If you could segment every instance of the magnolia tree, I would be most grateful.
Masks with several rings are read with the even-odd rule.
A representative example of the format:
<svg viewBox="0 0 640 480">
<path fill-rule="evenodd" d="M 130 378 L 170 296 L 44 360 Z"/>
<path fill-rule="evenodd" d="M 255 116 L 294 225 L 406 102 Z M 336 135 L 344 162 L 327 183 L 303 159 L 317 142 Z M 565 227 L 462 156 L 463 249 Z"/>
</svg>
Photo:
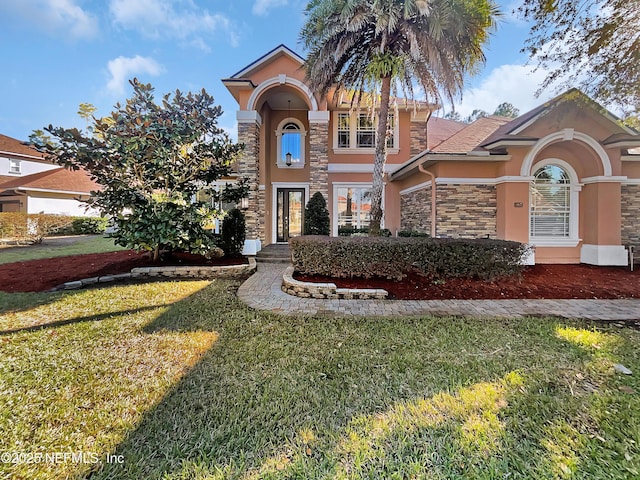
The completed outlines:
<svg viewBox="0 0 640 480">
<path fill-rule="evenodd" d="M 196 193 L 217 180 L 229 177 L 232 173 L 231 167 L 242 147 L 233 143 L 217 123 L 222 111 L 207 92 L 165 94 L 159 104 L 155 101 L 153 87 L 133 79 L 131 83 L 135 94 L 124 105 L 116 104 L 111 115 L 101 118 L 88 114 L 89 125 L 86 131 L 49 126 L 45 132 L 35 132 L 31 139 L 38 148 L 60 164 L 73 169 L 84 168 L 103 188 L 89 199 L 91 206 L 112 217 L 117 227 L 114 236 L 117 244 L 140 251 L 150 251 L 156 261 L 161 252 L 184 251 L 208 255 L 216 248 L 211 228 L 215 219 L 223 213 L 212 206 L 222 201 L 234 202 L 246 195 L 247 189 L 243 180 L 211 193 L 214 201 L 209 203 L 196 201 Z"/>
</svg>

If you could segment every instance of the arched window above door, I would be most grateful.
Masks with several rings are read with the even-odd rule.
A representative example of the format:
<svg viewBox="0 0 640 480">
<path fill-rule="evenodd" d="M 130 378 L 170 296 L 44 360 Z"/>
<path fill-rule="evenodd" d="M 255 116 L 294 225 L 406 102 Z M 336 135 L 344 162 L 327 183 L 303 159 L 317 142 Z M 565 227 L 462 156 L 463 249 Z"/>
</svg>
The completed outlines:
<svg viewBox="0 0 640 480">
<path fill-rule="evenodd" d="M 276 131 L 277 145 L 277 161 L 276 163 L 279 168 L 303 168 L 305 164 L 305 146 L 306 132 L 303 125 L 299 120 L 292 118 L 287 118 L 281 122 Z"/>
</svg>

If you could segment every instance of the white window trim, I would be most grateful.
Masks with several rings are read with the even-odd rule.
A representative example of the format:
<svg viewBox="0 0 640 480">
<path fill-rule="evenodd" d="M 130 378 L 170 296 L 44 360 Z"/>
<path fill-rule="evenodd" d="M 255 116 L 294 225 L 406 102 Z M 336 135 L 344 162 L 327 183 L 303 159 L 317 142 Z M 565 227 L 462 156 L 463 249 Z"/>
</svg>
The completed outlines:
<svg viewBox="0 0 640 480">
<path fill-rule="evenodd" d="M 529 233 L 529 244 L 534 246 L 547 247 L 574 247 L 578 245 L 581 240 L 579 237 L 579 194 L 583 186 L 579 182 L 577 174 L 571 165 L 565 161 L 555 158 L 548 158 L 535 163 L 531 168 L 530 176 L 533 176 L 537 170 L 548 165 L 556 165 L 564 169 L 569 176 L 570 180 L 570 205 L 569 228 L 569 237 L 564 238 L 550 237 L 533 237 L 531 230 L 531 200 L 529 199 L 528 225 Z"/>
<path fill-rule="evenodd" d="M 349 187 L 360 188 L 365 187 L 372 189 L 374 184 L 370 182 L 333 182 L 332 197 L 332 236 L 338 236 L 338 212 L 337 189 L 341 187 Z M 385 191 L 386 185 L 383 184 L 382 201 L 381 205 L 384 213 L 385 197 Z M 385 228 L 385 217 L 383 212 L 383 216 L 381 224 L 381 228 Z"/>
<path fill-rule="evenodd" d="M 357 127 L 358 115 L 363 112 L 355 111 L 351 112 L 344 110 L 339 110 L 332 112 L 333 118 L 333 152 L 336 154 L 368 154 L 370 155 L 375 153 L 375 148 L 360 148 L 356 147 L 357 143 Z M 350 147 L 346 148 L 342 148 L 338 147 L 338 114 L 350 113 L 350 119 L 349 123 L 350 133 L 350 139 L 349 143 Z M 395 154 L 399 153 L 399 122 L 396 114 L 392 113 L 395 117 L 394 128 L 394 148 L 387 148 L 387 154 Z"/>
<path fill-rule="evenodd" d="M 294 117 L 289 117 L 280 122 L 275 132 L 276 137 L 277 149 L 276 165 L 278 168 L 289 169 L 300 169 L 305 167 L 306 159 L 306 137 L 307 133 L 302 122 Z M 300 155 L 301 157 L 300 162 L 292 163 L 292 166 L 287 166 L 285 162 L 281 160 L 282 154 L 282 135 L 284 127 L 290 123 L 292 123 L 298 126 L 301 135 L 300 142 Z"/>
<path fill-rule="evenodd" d="M 18 175 L 22 173 L 21 166 L 21 160 L 13 159 L 8 159 L 9 163 L 9 166 L 8 173 L 14 175 Z M 14 171 L 14 166 L 16 167 Z"/>
</svg>

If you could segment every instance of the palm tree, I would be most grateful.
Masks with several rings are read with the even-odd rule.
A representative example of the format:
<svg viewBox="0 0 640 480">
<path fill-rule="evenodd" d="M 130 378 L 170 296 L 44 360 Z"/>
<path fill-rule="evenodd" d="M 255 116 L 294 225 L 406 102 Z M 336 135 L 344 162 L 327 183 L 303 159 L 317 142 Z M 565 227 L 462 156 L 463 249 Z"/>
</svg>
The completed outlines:
<svg viewBox="0 0 640 480">
<path fill-rule="evenodd" d="M 406 96 L 414 99 L 414 85 L 419 86 L 426 98 L 441 104 L 443 96 L 451 102 L 461 92 L 465 75 L 476 72 L 485 59 L 482 49 L 495 25 L 499 12 L 492 0 L 311 0 L 306 7 L 307 20 L 299 37 L 309 53 L 305 64 L 307 81 L 311 89 L 325 97 L 333 86 L 336 93 L 347 90 L 354 92 L 353 102 L 357 104 L 366 97 L 365 92 L 379 89 L 373 180 L 370 235 L 379 235 L 382 216 L 382 194 L 384 165 L 386 161 L 386 138 L 392 86 L 396 91 L 399 84 Z"/>
</svg>

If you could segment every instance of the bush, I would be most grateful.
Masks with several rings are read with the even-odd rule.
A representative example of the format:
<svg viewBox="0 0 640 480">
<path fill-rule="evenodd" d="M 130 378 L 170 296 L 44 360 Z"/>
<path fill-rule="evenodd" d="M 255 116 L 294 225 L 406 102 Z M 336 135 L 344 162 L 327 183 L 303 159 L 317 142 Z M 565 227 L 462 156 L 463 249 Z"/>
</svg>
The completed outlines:
<svg viewBox="0 0 640 480">
<path fill-rule="evenodd" d="M 0 213 L 0 236 L 4 238 L 10 238 L 14 240 L 18 243 L 41 243 L 45 237 L 55 234 L 70 226 L 73 221 L 73 217 L 69 216 L 50 214 L 32 214 L 13 212 Z"/>
<path fill-rule="evenodd" d="M 239 209 L 235 208 L 227 213 L 223 220 L 222 224 L 221 239 L 222 247 L 227 257 L 238 257 L 242 255 L 242 251 L 244 247 L 245 235 L 245 218 L 243 213 Z"/>
<path fill-rule="evenodd" d="M 426 233 L 427 232 L 422 232 L 411 230 L 401 230 L 403 231 L 398 231 L 398 237 L 430 237 L 430 234 Z"/>
<path fill-rule="evenodd" d="M 349 226 L 338 226 L 338 236 L 350 236 L 354 235 L 359 236 L 368 236 L 369 232 L 369 228 L 367 227 L 360 228 Z M 384 228 L 380 230 L 380 237 L 391 237 L 392 235 L 389 229 Z"/>
<path fill-rule="evenodd" d="M 330 223 L 329 214 L 326 201 L 321 192 L 316 192 L 309 201 L 306 206 L 304 216 L 304 235 L 330 235 Z"/>
<path fill-rule="evenodd" d="M 329 238 L 313 236 L 291 238 L 290 244 L 295 271 L 307 275 L 321 275 L 341 278 L 354 277 L 368 278 L 377 277 L 400 280 L 410 272 L 416 272 L 435 279 L 442 279 L 458 277 L 489 279 L 521 273 L 523 266 L 520 261 L 530 248 L 522 243 L 501 240 L 479 239 L 439 239 L 427 238 L 339 237 Z"/>
<path fill-rule="evenodd" d="M 72 223 L 72 232 L 79 235 L 82 234 L 101 234 L 105 232 L 108 223 L 108 219 L 104 217 L 76 217 Z"/>
</svg>

